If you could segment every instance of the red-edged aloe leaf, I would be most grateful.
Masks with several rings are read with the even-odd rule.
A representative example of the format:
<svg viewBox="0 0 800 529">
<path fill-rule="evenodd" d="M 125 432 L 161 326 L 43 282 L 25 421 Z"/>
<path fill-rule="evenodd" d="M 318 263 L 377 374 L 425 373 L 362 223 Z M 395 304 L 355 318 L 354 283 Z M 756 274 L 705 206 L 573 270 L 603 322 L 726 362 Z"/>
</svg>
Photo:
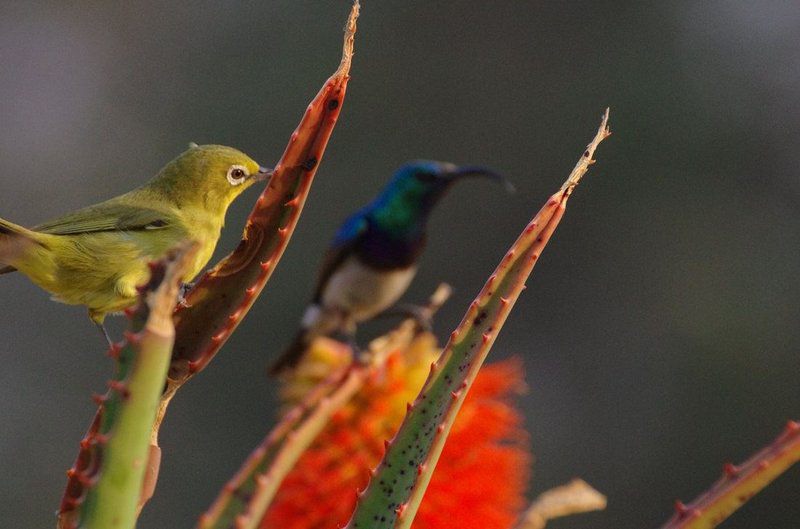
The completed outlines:
<svg viewBox="0 0 800 529">
<path fill-rule="evenodd" d="M 58 526 L 62 529 L 84 528 L 89 529 L 132 529 L 135 525 L 148 457 L 151 432 L 166 378 L 174 337 L 172 317 L 178 295 L 180 281 L 198 246 L 186 245 L 173 258 L 168 258 L 153 265 L 150 282 L 142 288 L 139 303 L 129 312 L 131 323 L 122 345 L 112 347 L 111 352 L 118 360 L 117 371 L 105 395 L 94 397 L 100 406 L 91 427 L 81 444 L 80 456 L 68 474 L 68 485 L 60 508 Z"/>
<path fill-rule="evenodd" d="M 354 395 L 363 384 L 371 370 L 365 366 L 354 366 L 323 383 L 285 417 L 268 435 L 250 456 L 239 471 L 225 487 L 208 511 L 199 520 L 197 529 L 256 529 L 283 479 L 303 453 L 329 421 L 330 417 Z"/>
<path fill-rule="evenodd" d="M 745 503 L 789 468 L 800 460 L 800 422 L 790 421 L 781 435 L 768 446 L 757 453 L 739 467 L 729 463 L 723 466 L 723 476 L 706 492 L 689 505 L 676 501 L 676 511 L 672 518 L 661 529 L 711 529 L 719 525 Z"/>
<path fill-rule="evenodd" d="M 249 217 L 239 246 L 211 270 L 204 274 L 186 296 L 186 304 L 175 311 L 176 340 L 169 377 L 172 384 L 179 384 L 206 366 L 226 341 L 248 311 L 260 293 L 282 255 L 295 228 L 326 146 L 341 110 L 349 77 L 359 5 L 357 0 L 353 5 L 345 30 L 343 54 L 339 68 L 327 81 L 308 107 L 264 191 L 258 199 Z"/>
<path fill-rule="evenodd" d="M 431 367 L 431 373 L 393 440 L 387 443 L 387 450 L 368 486 L 361 494 L 352 518 L 347 525 L 347 529 L 406 529 L 411 525 L 440 455 L 450 429 L 469 389 L 533 267 L 563 215 L 568 198 L 590 164 L 597 145 L 610 134 L 607 127 L 608 111 L 606 111 L 599 130 L 560 191 L 553 195 L 520 235 L 470 307 L 461 323 L 451 336 L 440 357 Z"/>
<path fill-rule="evenodd" d="M 367 379 L 382 368 L 390 352 L 406 349 L 417 334 L 416 322 L 410 320 L 405 322 L 396 330 L 371 344 L 367 362 L 355 364 L 335 373 L 322 383 L 313 388 L 300 403 L 288 412 L 253 452 L 233 478 L 228 482 L 207 512 L 202 515 L 197 525 L 197 529 L 255 529 L 259 526 L 281 483 L 302 455 L 329 422 L 330 418 L 362 388 Z M 443 304 L 450 294 L 450 287 L 442 284 L 432 297 L 426 310 L 430 316 Z"/>
<path fill-rule="evenodd" d="M 345 30 L 342 59 L 336 72 L 329 78 L 309 105 L 300 123 L 291 136 L 287 147 L 265 189 L 258 199 L 248 218 L 241 242 L 235 250 L 202 276 L 186 296 L 185 303 L 179 306 L 175 314 L 176 336 L 166 389 L 162 398 L 152 436 L 152 453 L 142 503 L 149 498 L 157 480 L 158 466 L 158 432 L 170 400 L 179 387 L 210 362 L 245 316 L 266 284 L 282 255 L 297 224 L 316 172 L 342 107 L 349 78 L 359 6 L 356 0 L 351 10 Z"/>
</svg>

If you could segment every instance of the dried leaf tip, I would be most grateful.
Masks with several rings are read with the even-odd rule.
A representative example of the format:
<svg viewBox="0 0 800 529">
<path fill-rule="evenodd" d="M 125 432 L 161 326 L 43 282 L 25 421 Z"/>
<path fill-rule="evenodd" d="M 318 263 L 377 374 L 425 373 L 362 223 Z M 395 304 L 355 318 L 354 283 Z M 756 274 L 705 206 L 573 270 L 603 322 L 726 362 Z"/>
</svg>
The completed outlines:
<svg viewBox="0 0 800 529">
<path fill-rule="evenodd" d="M 575 167 L 561 188 L 561 192 L 569 196 L 587 171 L 589 166 L 595 162 L 593 158 L 594 153 L 599 144 L 611 134 L 608 124 L 610 108 L 606 108 L 596 135 L 588 145 L 578 161 Z"/>
<path fill-rule="evenodd" d="M 352 7 L 344 29 L 344 41 L 342 57 L 340 65 L 333 77 L 344 77 L 348 75 L 351 66 L 352 58 L 354 51 L 354 40 L 357 27 L 356 22 L 360 12 L 360 4 L 359 0 L 355 0 Z"/>
<path fill-rule="evenodd" d="M 606 497 L 594 489 L 584 481 L 576 478 L 568 484 L 552 489 L 543 493 L 536 499 L 517 524 L 514 529 L 543 529 L 548 521 L 560 517 L 605 509 L 607 502 Z"/>
</svg>

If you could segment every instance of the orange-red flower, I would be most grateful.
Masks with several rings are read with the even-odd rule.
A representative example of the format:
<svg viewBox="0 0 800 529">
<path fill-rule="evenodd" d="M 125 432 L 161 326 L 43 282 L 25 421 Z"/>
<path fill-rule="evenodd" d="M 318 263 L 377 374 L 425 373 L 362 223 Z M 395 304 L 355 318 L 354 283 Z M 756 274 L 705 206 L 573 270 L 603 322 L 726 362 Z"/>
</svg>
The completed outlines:
<svg viewBox="0 0 800 529">
<path fill-rule="evenodd" d="M 383 442 L 394 435 L 406 413 L 406 403 L 413 401 L 425 381 L 431 361 L 440 354 L 435 339 L 431 334 L 421 334 L 404 347 L 391 352 L 384 368 L 374 375 L 351 402 L 336 413 L 328 425 L 286 478 L 262 522 L 261 529 L 337 529 L 347 523 L 355 505 L 356 493 L 367 485 L 370 470 L 376 466 L 383 454 Z M 509 529 L 525 504 L 525 491 L 531 459 L 528 440 L 519 411 L 512 404 L 513 397 L 523 388 L 521 361 L 508 360 L 484 367 L 475 381 L 455 423 L 413 525 L 413 529 Z M 304 363 L 282 387 L 285 400 L 290 403 L 327 374 L 349 360 L 350 351 L 336 342 L 323 339 L 316 342 Z"/>
</svg>

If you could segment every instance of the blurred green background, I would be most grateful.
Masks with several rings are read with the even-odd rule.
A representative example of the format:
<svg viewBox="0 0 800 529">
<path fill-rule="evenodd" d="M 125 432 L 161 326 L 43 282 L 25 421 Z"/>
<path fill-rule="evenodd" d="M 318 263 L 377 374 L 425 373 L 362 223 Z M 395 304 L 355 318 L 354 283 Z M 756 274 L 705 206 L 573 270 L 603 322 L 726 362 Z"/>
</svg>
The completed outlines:
<svg viewBox="0 0 800 529">
<path fill-rule="evenodd" d="M 288 343 L 312 288 L 318 260 L 341 219 L 372 197 L 401 162 L 414 157 L 490 165 L 513 179 L 520 191 L 511 197 L 492 184 L 473 181 L 455 188 L 432 218 L 429 247 L 407 301 L 422 301 L 440 281 L 450 281 L 456 292 L 435 323 L 439 336 L 445 336 L 529 217 L 563 181 L 609 105 L 613 135 L 598 151 L 598 161 L 571 201 L 569 211 L 496 345 L 493 357 L 524 357 L 531 392 L 521 400 L 537 457 L 532 494 L 580 475 L 609 496 L 608 511 L 553 523 L 552 528 L 655 528 L 670 515 L 674 498 L 691 499 L 718 477 L 723 461 L 739 461 L 776 436 L 788 418 L 800 414 L 800 284 L 796 275 L 800 245 L 800 186 L 797 151 L 800 140 L 800 5 L 795 1 L 562 2 L 364 1 L 347 101 L 292 244 L 260 300 L 212 366 L 177 395 L 163 430 L 164 461 L 157 493 L 141 519 L 141 528 L 189 527 L 261 437 L 275 416 L 274 386 L 261 368 Z M 191 141 L 236 145 L 265 165 L 275 163 L 310 99 L 337 65 L 348 0 L 266 2 L 80 3 L 2 2 L 0 8 L 0 216 L 28 225 L 128 190 L 151 176 Z M 112 372 L 99 335 L 81 308 L 57 305 L 19 275 L 0 277 L 0 422 L 0 526 L 18 529 L 52 527 L 68 469 L 95 408 L 88 398 Z M 800 470 L 796 467 L 726 523 L 727 529 L 796 529 L 800 511 Z M 219 255 L 232 250 L 257 191 L 252 191 L 230 211 Z M 362 328 L 364 339 L 387 327 L 387 322 Z"/>
</svg>

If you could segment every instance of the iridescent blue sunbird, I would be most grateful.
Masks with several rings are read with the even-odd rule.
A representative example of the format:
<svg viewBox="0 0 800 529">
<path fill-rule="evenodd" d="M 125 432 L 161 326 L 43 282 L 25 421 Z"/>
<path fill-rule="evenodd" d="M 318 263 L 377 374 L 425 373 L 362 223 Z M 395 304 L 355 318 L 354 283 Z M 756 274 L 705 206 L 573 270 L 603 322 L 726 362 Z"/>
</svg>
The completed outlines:
<svg viewBox="0 0 800 529">
<path fill-rule="evenodd" d="M 301 321 L 300 328 L 291 344 L 270 368 L 271 373 L 275 374 L 296 366 L 315 337 L 343 334 L 352 344 L 357 324 L 375 317 L 397 302 L 408 288 L 417 271 L 417 262 L 426 244 L 426 226 L 432 209 L 454 183 L 468 177 L 483 177 L 502 182 L 508 189 L 514 189 L 504 177 L 486 167 L 476 166 L 458 166 L 451 163 L 432 161 L 412 161 L 398 169 L 388 184 L 373 201 L 345 220 L 334 237 L 322 263 L 312 301 L 307 308 Z"/>
</svg>

